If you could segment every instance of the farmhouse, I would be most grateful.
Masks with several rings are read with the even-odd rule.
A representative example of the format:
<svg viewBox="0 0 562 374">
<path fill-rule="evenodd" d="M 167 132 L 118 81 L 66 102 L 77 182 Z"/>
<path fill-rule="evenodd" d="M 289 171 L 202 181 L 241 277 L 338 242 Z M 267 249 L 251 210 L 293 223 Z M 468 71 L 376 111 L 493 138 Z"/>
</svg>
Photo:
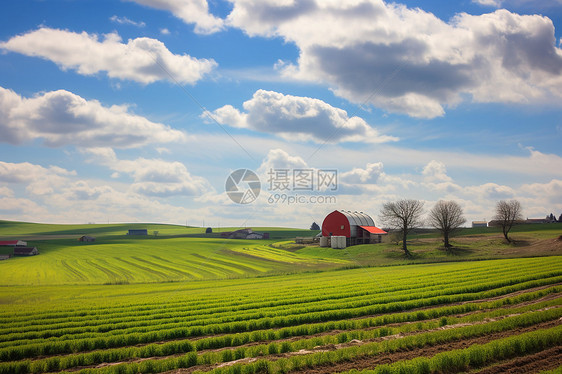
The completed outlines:
<svg viewBox="0 0 562 374">
<path fill-rule="evenodd" d="M 331 241 L 331 237 L 345 237 L 345 246 L 350 246 L 360 244 L 366 244 L 381 243 L 387 232 L 375 226 L 373 219 L 368 215 L 362 212 L 354 212 L 342 210 L 335 210 L 326 216 L 322 225 L 322 231 L 321 246 L 329 246 L 328 242 Z M 337 248 L 344 247 L 341 239 L 337 239 Z"/>
<path fill-rule="evenodd" d="M 38 255 L 39 253 L 36 247 L 29 247 L 18 246 L 14 247 L 14 256 L 27 256 Z"/>
<path fill-rule="evenodd" d="M 148 235 L 147 229 L 129 229 L 127 235 Z"/>
</svg>

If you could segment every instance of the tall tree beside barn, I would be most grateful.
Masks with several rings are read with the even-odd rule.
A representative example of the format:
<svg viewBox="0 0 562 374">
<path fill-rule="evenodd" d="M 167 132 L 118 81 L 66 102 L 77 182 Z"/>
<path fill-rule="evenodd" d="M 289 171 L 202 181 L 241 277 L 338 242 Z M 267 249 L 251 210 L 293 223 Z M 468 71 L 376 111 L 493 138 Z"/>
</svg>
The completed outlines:
<svg viewBox="0 0 562 374">
<path fill-rule="evenodd" d="M 320 230 L 320 229 L 319 225 L 315 222 L 313 222 L 310 228 L 310 230 Z"/>
<path fill-rule="evenodd" d="M 445 248 L 450 248 L 449 238 L 452 233 L 463 225 L 466 221 L 463 215 L 462 207 L 456 201 L 447 201 L 439 200 L 429 213 L 429 224 L 436 229 L 440 231 L 443 236 Z"/>
<path fill-rule="evenodd" d="M 407 248 L 407 235 L 414 229 L 423 225 L 423 209 L 424 203 L 418 200 L 404 199 L 398 201 L 385 203 L 380 213 L 380 219 L 385 225 L 400 232 L 402 236 L 402 248 L 406 256 L 411 257 L 411 254 Z"/>
<path fill-rule="evenodd" d="M 511 239 L 507 236 L 509 232 L 517 220 L 518 221 L 523 220 L 521 204 L 516 200 L 500 200 L 496 205 L 496 211 L 495 220 L 497 220 L 502 229 L 503 234 L 508 243 L 511 243 Z"/>
</svg>

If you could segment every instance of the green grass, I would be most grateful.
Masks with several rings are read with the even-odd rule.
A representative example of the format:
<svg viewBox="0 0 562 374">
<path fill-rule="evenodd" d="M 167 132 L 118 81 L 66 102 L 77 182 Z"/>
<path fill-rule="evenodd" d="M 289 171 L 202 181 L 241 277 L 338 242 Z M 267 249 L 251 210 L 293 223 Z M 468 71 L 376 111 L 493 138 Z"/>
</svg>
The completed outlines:
<svg viewBox="0 0 562 374">
<path fill-rule="evenodd" d="M 153 224 L 123 224 L 53 225 L 0 221 L 0 238 L 15 238 L 29 241 L 28 245 L 38 247 L 40 256 L 18 257 L 0 262 L 0 285 L 110 284 L 180 281 L 247 277 L 333 268 L 348 263 L 344 260 L 299 254 L 269 246 L 280 238 L 293 238 L 298 235 L 309 234 L 310 230 L 302 230 L 282 228 L 256 228 L 255 231 L 270 233 L 272 239 L 266 241 L 225 239 L 219 237 L 221 232 L 235 230 L 239 228 L 223 228 L 212 235 L 206 235 L 203 228 Z M 149 236 L 127 236 L 128 229 L 148 229 Z M 77 240 L 81 235 L 91 235 L 97 239 L 92 243 L 82 243 Z M 11 253 L 11 248 L 1 248 L 6 253 Z M 159 231 L 157 236 L 152 235 L 153 231 Z"/>
<path fill-rule="evenodd" d="M 436 232 L 426 232 L 411 236 L 408 245 L 414 257 L 405 259 L 399 245 L 392 243 L 353 246 L 342 250 L 312 246 L 295 246 L 292 241 L 296 236 L 314 236 L 318 231 L 268 227 L 255 227 L 253 231 L 270 233 L 270 240 L 239 240 L 220 238 L 221 232 L 233 231 L 239 228 L 228 227 L 214 230 L 213 234 L 205 234 L 205 228 L 143 223 L 117 224 L 56 225 L 0 221 L 0 238 L 27 239 L 29 245 L 38 247 L 41 255 L 32 257 L 18 257 L 0 262 L 0 285 L 112 284 L 181 281 L 212 279 L 239 278 L 339 268 L 490 259 L 498 258 L 560 254 L 560 251 L 551 253 L 522 253 L 517 249 L 530 241 L 557 238 L 562 232 L 562 225 L 520 225 L 513 229 L 512 237 L 516 240 L 516 244 L 507 244 L 498 234 L 500 229 L 494 228 L 462 229 L 452 240 L 453 250 L 445 251 L 440 245 L 440 240 Z M 142 237 L 125 235 L 129 229 L 147 229 L 150 235 Z M 76 240 L 82 235 L 90 235 L 96 238 L 95 243 L 81 243 Z M 12 252 L 10 248 L 0 248 L 0 254 Z M 158 236 L 151 235 L 158 230 Z"/>
</svg>

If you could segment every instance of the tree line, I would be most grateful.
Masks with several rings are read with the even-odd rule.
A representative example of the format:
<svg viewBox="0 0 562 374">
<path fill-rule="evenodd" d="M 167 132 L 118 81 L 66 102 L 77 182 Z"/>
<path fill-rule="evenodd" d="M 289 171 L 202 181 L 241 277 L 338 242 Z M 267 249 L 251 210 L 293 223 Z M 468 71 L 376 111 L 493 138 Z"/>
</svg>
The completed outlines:
<svg viewBox="0 0 562 374">
<path fill-rule="evenodd" d="M 402 248 L 406 256 L 412 257 L 407 247 L 407 236 L 412 230 L 422 227 L 426 222 L 432 227 L 438 230 L 443 237 L 444 245 L 447 250 L 451 247 L 449 240 L 450 236 L 466 222 L 462 208 L 457 202 L 440 200 L 433 207 L 429 212 L 426 221 L 424 221 L 424 202 L 419 200 L 405 199 L 384 203 L 380 213 L 380 218 L 384 225 L 399 232 L 402 237 Z M 523 219 L 521 204 L 516 200 L 501 200 L 496 205 L 495 214 L 494 218 L 502 229 L 502 232 L 508 244 L 512 241 L 508 235 L 511 229 L 516 222 Z"/>
</svg>

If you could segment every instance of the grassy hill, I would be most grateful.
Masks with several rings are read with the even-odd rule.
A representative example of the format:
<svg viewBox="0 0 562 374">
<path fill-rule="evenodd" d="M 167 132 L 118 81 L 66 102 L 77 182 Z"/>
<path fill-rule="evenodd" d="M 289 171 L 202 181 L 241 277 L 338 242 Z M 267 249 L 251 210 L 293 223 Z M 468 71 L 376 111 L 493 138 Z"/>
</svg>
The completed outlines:
<svg viewBox="0 0 562 374">
<path fill-rule="evenodd" d="M 269 246 L 279 239 L 293 238 L 297 235 L 310 235 L 310 231 L 278 228 L 259 228 L 255 231 L 270 232 L 272 239 L 266 241 L 246 240 L 231 240 L 217 237 L 221 234 L 204 235 L 205 228 L 155 224 L 63 225 L 50 225 L 1 221 L 0 226 L 0 238 L 15 238 L 28 241 L 28 245 L 38 247 L 41 255 L 30 257 L 16 257 L 0 262 L 0 285 L 48 285 L 71 284 L 115 284 L 235 278 L 316 270 L 345 266 L 347 261 L 334 258 L 327 259 L 322 255 L 300 254 Z M 158 236 L 127 236 L 127 229 L 147 229 L 150 234 L 158 230 Z M 92 243 L 83 243 L 76 240 L 82 235 L 91 235 L 97 239 Z M 231 231 L 238 228 L 224 228 L 219 231 Z M 11 248 L 4 248 L 3 252 L 11 252 Z"/>
<path fill-rule="evenodd" d="M 352 267 L 392 265 L 554 255 L 562 255 L 562 241 L 556 239 L 562 234 L 562 225 L 523 225 L 515 227 L 512 234 L 515 243 L 506 244 L 497 228 L 462 229 L 452 240 L 453 250 L 444 251 L 438 233 L 425 231 L 412 235 L 408 245 L 414 257 L 405 259 L 398 243 L 353 246 L 342 250 L 312 246 L 298 246 L 293 243 L 295 236 L 313 236 L 317 231 L 270 227 L 252 228 L 256 231 L 270 233 L 270 240 L 237 240 L 221 238 L 220 233 L 238 228 L 214 229 L 212 234 L 205 234 L 205 228 L 143 223 L 121 224 L 57 225 L 0 221 L 0 237 L 27 240 L 29 245 L 38 247 L 41 255 L 32 257 L 19 257 L 0 262 L 0 285 L 118 284 L 238 278 Z M 128 229 L 147 229 L 150 235 L 142 237 L 126 235 Z M 90 235 L 96 238 L 95 243 L 82 243 L 77 240 L 81 235 Z M 4 253 L 11 252 L 10 248 L 3 248 Z"/>
</svg>

